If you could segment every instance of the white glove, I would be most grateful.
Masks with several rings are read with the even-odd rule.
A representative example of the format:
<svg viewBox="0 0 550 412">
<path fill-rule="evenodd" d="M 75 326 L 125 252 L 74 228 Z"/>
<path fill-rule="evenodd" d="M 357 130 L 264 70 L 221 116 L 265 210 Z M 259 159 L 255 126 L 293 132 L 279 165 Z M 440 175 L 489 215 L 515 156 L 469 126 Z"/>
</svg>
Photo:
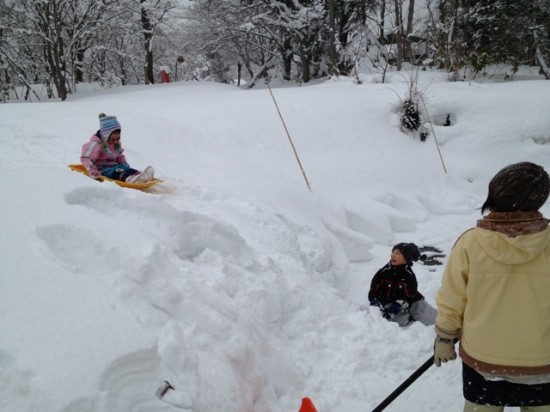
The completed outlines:
<svg viewBox="0 0 550 412">
<path fill-rule="evenodd" d="M 436 336 L 434 344 L 434 363 L 438 368 L 443 363 L 456 359 L 455 344 L 459 340 L 460 332 L 459 330 L 452 332 L 450 332 L 440 328 L 437 325 L 435 326 Z"/>
</svg>

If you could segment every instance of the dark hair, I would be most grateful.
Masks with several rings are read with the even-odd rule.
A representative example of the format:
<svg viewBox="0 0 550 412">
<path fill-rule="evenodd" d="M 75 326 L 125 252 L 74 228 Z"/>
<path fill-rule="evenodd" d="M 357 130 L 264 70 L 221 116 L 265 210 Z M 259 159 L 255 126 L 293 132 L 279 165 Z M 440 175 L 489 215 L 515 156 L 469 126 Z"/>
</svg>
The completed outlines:
<svg viewBox="0 0 550 412">
<path fill-rule="evenodd" d="M 540 166 L 530 162 L 520 162 L 506 167 L 499 171 L 492 179 L 489 184 L 488 196 L 481 209 L 482 214 L 487 210 L 497 212 L 532 211 L 537 211 L 546 201 L 549 195 L 550 189 L 550 178 L 544 169 Z"/>
</svg>

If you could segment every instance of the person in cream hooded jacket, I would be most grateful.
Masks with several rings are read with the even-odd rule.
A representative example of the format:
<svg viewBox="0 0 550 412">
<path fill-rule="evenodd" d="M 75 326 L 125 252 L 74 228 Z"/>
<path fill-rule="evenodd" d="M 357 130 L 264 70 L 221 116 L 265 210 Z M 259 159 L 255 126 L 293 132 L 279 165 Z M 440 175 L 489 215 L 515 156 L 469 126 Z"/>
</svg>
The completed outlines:
<svg viewBox="0 0 550 412">
<path fill-rule="evenodd" d="M 443 274 L 441 287 L 436 298 L 439 313 L 435 325 L 434 361 L 437 366 L 456 358 L 454 344 L 459 341 L 459 354 L 463 363 L 463 393 L 466 400 L 464 411 L 503 411 L 505 406 L 519 406 L 522 411 L 550 412 L 550 229 L 547 221 L 538 210 L 545 204 L 550 191 L 550 178 L 542 167 L 529 162 L 521 162 L 506 167 L 497 173 L 490 183 L 488 196 L 481 212 L 490 211 L 474 227 L 461 235 L 454 245 Z"/>
</svg>

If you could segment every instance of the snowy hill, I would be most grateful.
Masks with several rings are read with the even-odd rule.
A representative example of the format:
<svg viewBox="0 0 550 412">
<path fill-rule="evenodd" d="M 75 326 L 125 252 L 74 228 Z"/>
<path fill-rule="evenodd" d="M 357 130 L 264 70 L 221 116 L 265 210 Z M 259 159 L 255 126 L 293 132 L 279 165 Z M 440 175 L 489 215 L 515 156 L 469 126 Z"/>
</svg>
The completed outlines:
<svg viewBox="0 0 550 412">
<path fill-rule="evenodd" d="M 528 159 L 550 170 L 550 82 L 537 80 L 495 84 L 444 82 L 445 77 L 423 72 L 420 82 L 427 87 L 426 104 L 441 151 L 441 159 L 432 133 L 425 143 L 399 131 L 399 118 L 393 109 L 408 89 L 404 76 L 394 75 L 386 85 L 365 80 L 360 86 L 345 78 L 311 86 L 272 89 L 312 188 L 308 190 L 268 90 L 243 90 L 213 83 L 183 83 L 123 88 L 75 95 L 68 102 L 0 105 L 1 244 L 0 316 L 0 410 L 66 412 L 178 411 L 154 396 L 158 384 L 167 378 L 176 388 L 175 398 L 194 412 L 298 412 L 302 396 L 310 396 L 320 412 L 357 412 L 373 409 L 432 354 L 433 329 L 417 323 L 403 329 L 382 319 L 378 311 L 366 305 L 371 276 L 388 261 L 392 245 L 405 240 L 438 248 L 447 255 L 458 235 L 475 224 L 490 178 L 504 165 Z M 81 145 L 98 129 L 98 113 L 116 114 L 122 125 L 122 142 L 130 165 L 141 169 L 151 163 L 164 183 L 146 192 L 124 189 L 109 183 L 98 183 L 66 168 L 69 163 L 78 163 Z M 390 411 L 462 410 L 460 361 L 439 368 L 431 368 L 386 410 Z M 414 265 L 422 292 L 433 305 L 443 267 Z M 448 116 L 452 125 L 441 126 Z M 541 211 L 550 216 L 549 204 Z"/>
</svg>

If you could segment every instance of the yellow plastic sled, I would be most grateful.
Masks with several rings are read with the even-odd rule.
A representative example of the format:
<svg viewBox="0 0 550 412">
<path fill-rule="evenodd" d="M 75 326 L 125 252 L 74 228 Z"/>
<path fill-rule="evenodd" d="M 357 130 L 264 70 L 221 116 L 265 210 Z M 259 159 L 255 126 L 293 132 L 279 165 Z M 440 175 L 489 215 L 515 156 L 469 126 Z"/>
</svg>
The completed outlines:
<svg viewBox="0 0 550 412">
<path fill-rule="evenodd" d="M 107 181 L 112 182 L 116 184 L 121 187 L 143 190 L 151 187 L 159 183 L 163 180 L 155 178 L 149 181 L 145 182 L 127 182 L 116 180 L 102 176 L 98 179 L 101 181 Z M 85 174 L 86 176 L 90 176 L 89 175 L 85 167 L 81 164 L 72 164 L 68 166 L 71 170 L 81 173 Z"/>
</svg>

